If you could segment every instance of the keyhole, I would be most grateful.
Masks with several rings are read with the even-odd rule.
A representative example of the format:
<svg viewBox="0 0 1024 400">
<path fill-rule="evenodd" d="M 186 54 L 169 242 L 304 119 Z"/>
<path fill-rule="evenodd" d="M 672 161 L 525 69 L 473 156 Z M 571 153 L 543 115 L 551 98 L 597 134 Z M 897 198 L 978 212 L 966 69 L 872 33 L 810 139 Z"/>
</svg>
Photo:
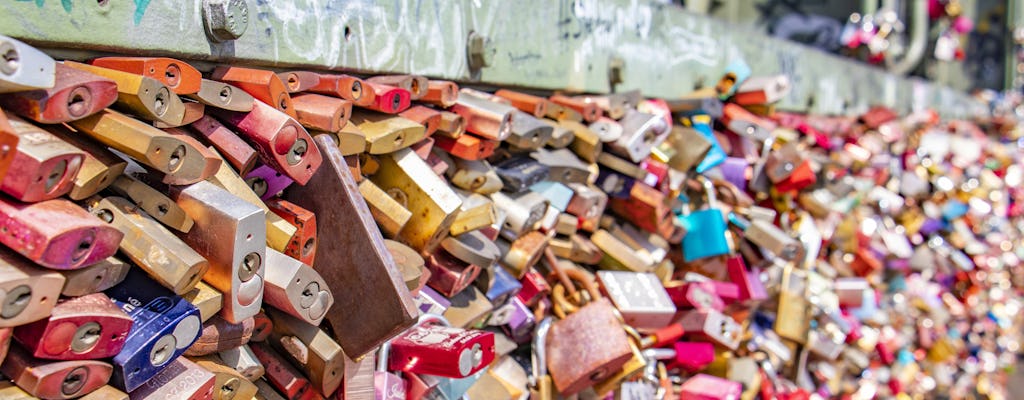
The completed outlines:
<svg viewBox="0 0 1024 400">
<path fill-rule="evenodd" d="M 420 91 L 420 82 L 416 79 L 412 79 L 410 87 L 412 93 L 419 93 Z"/>
<path fill-rule="evenodd" d="M 304 244 L 301 252 L 303 256 L 308 256 L 313 250 L 315 246 L 315 239 L 311 238 L 308 238 Z"/>
<path fill-rule="evenodd" d="M 72 254 L 71 261 L 76 263 L 84 258 L 88 255 L 93 246 L 93 237 L 87 237 L 80 242 L 75 250 Z"/>
<path fill-rule="evenodd" d="M 17 50 L 11 44 L 4 43 L 5 46 L 11 46 L 3 52 L 3 63 L 0 67 L 4 73 L 9 74 L 13 74 L 18 71 L 20 64 L 20 56 Z"/>
<path fill-rule="evenodd" d="M 261 257 L 255 252 L 251 252 L 244 257 L 240 266 L 238 274 L 239 279 L 243 282 L 250 280 L 255 275 L 258 270 L 261 263 Z"/>
<path fill-rule="evenodd" d="M 181 167 L 182 161 L 186 154 L 186 148 L 182 145 L 178 145 L 171 154 L 168 160 L 168 168 L 170 172 L 175 172 Z"/>
<path fill-rule="evenodd" d="M 67 105 L 68 112 L 71 116 L 80 117 L 84 115 L 88 110 L 90 101 L 89 100 L 89 92 L 87 88 L 83 87 L 76 87 L 69 95 Z"/>
<path fill-rule="evenodd" d="M 162 203 L 157 206 L 157 212 L 158 216 L 165 216 L 168 212 L 170 207 L 166 204 Z"/>
<path fill-rule="evenodd" d="M 87 380 L 88 370 L 86 367 L 77 367 L 67 374 L 61 384 L 61 390 L 64 395 L 72 396 L 81 390 L 84 386 Z"/>
<path fill-rule="evenodd" d="M 362 92 L 362 87 L 361 82 L 357 81 L 354 81 L 350 89 L 352 97 L 354 100 L 358 100 L 361 98 Z M 348 36 L 347 33 L 346 36 Z"/>
<path fill-rule="evenodd" d="M 287 162 L 291 165 L 295 165 L 299 163 L 302 159 L 306 153 L 308 148 L 308 144 L 305 139 L 299 138 L 293 144 L 288 153 L 287 158 Z"/>
<path fill-rule="evenodd" d="M 174 87 L 178 86 L 180 78 L 180 71 L 179 67 L 175 64 L 169 64 L 164 73 L 165 77 L 165 80 L 169 86 Z"/>
<path fill-rule="evenodd" d="M 158 117 L 162 117 L 166 113 L 168 109 L 168 105 L 169 93 L 167 87 L 161 87 L 160 89 L 154 97 L 154 112 Z"/>
<path fill-rule="evenodd" d="M 279 109 L 283 110 L 287 110 L 288 109 L 287 104 L 287 99 L 283 94 L 279 100 Z"/>
<path fill-rule="evenodd" d="M 257 195 L 262 197 L 267 193 L 269 184 L 263 178 L 259 177 L 254 177 L 246 181 L 250 187 Z"/>
<path fill-rule="evenodd" d="M 316 299 L 317 295 L 320 291 L 320 285 L 316 282 L 309 282 L 306 286 L 301 293 L 300 306 L 304 308 L 308 308 L 312 306 Z"/>
<path fill-rule="evenodd" d="M 9 291 L 4 300 L 3 308 L 0 312 L 0 317 L 7 319 L 18 316 L 28 305 L 32 297 L 32 291 L 30 287 L 26 285 L 20 285 Z"/>
<path fill-rule="evenodd" d="M 221 102 L 225 104 L 229 102 L 231 99 L 232 94 L 232 90 L 229 86 L 225 86 L 220 89 L 219 96 Z"/>
<path fill-rule="evenodd" d="M 47 192 L 51 192 L 57 187 L 65 173 L 67 169 L 68 163 L 65 159 L 60 161 L 54 165 L 46 179 L 45 188 Z"/>
<path fill-rule="evenodd" d="M 395 112 L 396 111 L 400 108 L 402 102 L 401 101 L 401 96 L 397 95 L 393 96 L 392 104 L 392 108 Z"/>
<path fill-rule="evenodd" d="M 102 332 L 101 326 L 95 322 L 89 322 L 79 327 L 76 331 L 70 346 L 72 351 L 76 353 L 83 353 L 92 349 L 98 342 Z"/>
<path fill-rule="evenodd" d="M 396 136 L 394 140 L 394 144 L 397 148 L 397 146 L 401 146 L 404 141 L 404 135 L 399 134 L 399 135 Z"/>
</svg>

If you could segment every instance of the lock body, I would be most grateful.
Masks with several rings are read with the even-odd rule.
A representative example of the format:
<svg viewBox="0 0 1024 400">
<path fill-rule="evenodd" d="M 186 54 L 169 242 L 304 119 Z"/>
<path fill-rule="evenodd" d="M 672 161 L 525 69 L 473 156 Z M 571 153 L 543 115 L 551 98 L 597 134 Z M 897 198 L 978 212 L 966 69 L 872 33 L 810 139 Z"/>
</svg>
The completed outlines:
<svg viewBox="0 0 1024 400">
<path fill-rule="evenodd" d="M 107 362 L 92 360 L 62 361 L 53 361 L 34 358 L 29 352 L 17 345 L 12 345 L 0 369 L 9 378 L 19 387 L 28 393 L 39 398 L 52 399 L 71 399 L 84 395 L 97 389 L 107 383 L 111 376 L 111 366 Z"/>
<path fill-rule="evenodd" d="M 547 336 L 547 367 L 556 388 L 563 395 L 571 395 L 608 378 L 623 366 L 634 355 L 629 341 L 620 323 L 614 314 L 614 308 L 608 299 L 599 299 L 581 308 L 566 318 L 553 324 Z M 603 338 L 598 344 L 586 338 Z"/>
<path fill-rule="evenodd" d="M 151 379 L 134 390 L 130 391 L 131 399 L 179 399 L 192 400 L 213 399 L 216 380 L 215 374 L 182 356 L 174 360 Z"/>
<path fill-rule="evenodd" d="M 18 40 L 5 36 L 0 36 L 0 49 L 18 62 L 6 65 L 0 72 L 0 93 L 16 92 L 35 89 L 45 89 L 55 86 L 55 61 L 50 57 L 41 51 Z"/>
<path fill-rule="evenodd" d="M 205 105 L 231 111 L 244 112 L 252 111 L 254 98 L 243 90 L 230 84 L 203 78 L 200 82 L 200 87 L 198 92 L 185 95 L 189 98 Z"/>
<path fill-rule="evenodd" d="M 217 149 L 224 159 L 241 174 L 246 174 L 255 167 L 259 155 L 254 148 L 218 120 L 208 115 L 205 115 L 190 125 L 191 129 L 197 133 L 203 139 Z"/>
<path fill-rule="evenodd" d="M 334 298 L 327 284 L 317 271 L 301 262 L 269 248 L 267 248 L 267 263 L 273 267 L 267 269 L 265 277 L 266 281 L 263 300 L 265 304 L 270 305 L 289 314 L 311 325 L 319 325 L 334 302 Z"/>
<path fill-rule="evenodd" d="M 15 233 L 0 236 L 0 242 L 38 264 L 54 269 L 65 270 L 75 269 L 91 265 L 113 255 L 124 236 L 121 232 L 93 216 L 80 207 L 66 200 L 57 199 L 34 203 L 22 203 L 7 199 L 0 199 L 0 225 L 9 232 Z"/>
<path fill-rule="evenodd" d="M 172 187 L 171 196 L 196 222 L 189 233 L 181 235 L 184 242 L 209 261 L 210 266 L 202 279 L 224 294 L 224 306 L 220 314 L 228 320 L 236 323 L 254 315 L 258 310 L 262 301 L 266 260 L 266 240 L 265 211 L 208 182 L 202 182 L 186 187 Z"/>
<path fill-rule="evenodd" d="M 364 107 L 373 103 L 375 99 L 375 93 L 366 86 L 364 81 L 359 78 L 342 74 L 319 74 L 319 82 L 309 89 L 310 92 L 322 94 L 337 97 L 354 102 L 354 105 Z"/>
<path fill-rule="evenodd" d="M 16 147 L 10 149 L 13 159 L 5 175 L 0 182 L 0 190 L 21 201 L 36 202 L 55 198 L 64 195 L 72 189 L 75 177 L 80 170 L 85 156 L 83 152 L 52 134 L 12 114 L 8 113 L 6 118 L 13 134 L 17 135 Z"/>
<path fill-rule="evenodd" d="M 187 356 L 203 356 L 216 353 L 248 343 L 252 335 L 255 325 L 254 319 L 250 318 L 236 324 L 231 323 L 218 316 L 214 316 L 203 324 L 203 328 L 199 336 L 196 340 L 183 354 Z"/>
<path fill-rule="evenodd" d="M 271 391 L 275 390 L 288 399 L 322 398 L 311 385 L 309 380 L 304 377 L 298 370 L 291 366 L 285 358 L 274 350 L 266 343 L 254 343 L 249 346 L 265 369 L 264 380 L 269 383 L 272 388 L 267 389 Z M 261 393 L 265 390 L 260 388 Z"/>
<path fill-rule="evenodd" d="M 69 61 L 64 61 L 62 65 L 80 70 L 112 80 L 117 84 L 118 96 L 115 104 L 120 108 L 149 121 L 159 122 L 173 126 L 181 125 L 184 115 L 184 105 L 181 99 L 168 87 L 156 79 L 128 72 Z"/>
<path fill-rule="evenodd" d="M 2 304 L 0 304 L 0 328 L 14 327 L 43 319 L 50 315 L 64 283 L 64 277 L 56 272 L 42 269 L 21 257 L 9 251 L 0 251 L 0 289 L 3 293 Z"/>
<path fill-rule="evenodd" d="M 151 379 L 175 360 L 199 337 L 202 326 L 198 309 L 149 278 L 141 271 L 133 269 L 121 284 L 105 291 L 112 301 L 133 319 L 133 324 L 122 349 L 112 360 L 114 370 L 111 380 L 112 385 L 130 393 Z"/>
<path fill-rule="evenodd" d="M 307 265 L 313 265 L 315 260 L 317 243 L 316 215 L 312 212 L 286 200 L 275 198 L 267 201 L 267 205 L 271 212 L 282 218 L 297 229 L 285 249 L 284 253 L 298 260 Z"/>
<path fill-rule="evenodd" d="M 394 153 L 382 156 L 380 170 L 371 178 L 381 189 L 395 197 L 406 199 L 405 204 L 413 214 L 409 220 L 396 239 L 422 252 L 428 252 L 437 246 L 448 232 L 462 203 L 460 199 L 444 181 L 431 171 L 427 164 L 409 149 L 403 149 Z"/>
<path fill-rule="evenodd" d="M 112 105 L 118 98 L 117 86 L 114 81 L 56 63 L 56 84 L 49 88 L 5 95 L 0 101 L 1 106 L 26 118 L 42 123 L 51 124 L 67 122 L 90 115 Z"/>
<path fill-rule="evenodd" d="M 419 325 L 392 340 L 391 354 L 388 361 L 389 370 L 392 370 L 454 378 L 464 378 L 474 374 L 489 365 L 494 358 L 494 334 L 489 332 L 431 325 Z"/>
<path fill-rule="evenodd" d="M 148 215 L 168 227 L 181 232 L 188 232 L 195 222 L 179 206 L 165 194 L 142 182 L 125 174 L 116 178 L 110 188 L 115 193 L 129 200 Z"/>
<path fill-rule="evenodd" d="M 250 94 L 253 98 L 282 112 L 295 119 L 296 114 L 292 100 L 284 84 L 278 76 L 272 71 L 238 67 L 222 67 L 216 67 L 211 76 L 213 80 L 221 81 L 235 86 Z"/>
<path fill-rule="evenodd" d="M 331 396 L 341 385 L 346 371 L 345 355 L 341 347 L 325 332 L 315 326 L 307 324 L 298 319 L 272 309 L 266 313 L 274 322 L 274 328 L 268 340 L 275 349 L 279 350 L 279 354 L 290 359 L 293 365 L 303 372 L 309 379 L 312 388 L 325 396 Z"/>
<path fill-rule="evenodd" d="M 62 296 L 72 297 L 83 296 L 93 293 L 101 292 L 120 283 L 125 277 L 131 265 L 113 256 L 92 265 L 74 270 L 59 271 L 64 277 L 66 282 L 61 291 Z"/>
<path fill-rule="evenodd" d="M 261 102 L 255 102 L 253 110 L 247 113 L 241 113 L 216 110 L 212 113 L 223 122 L 234 129 L 254 146 L 264 163 L 273 167 L 301 185 L 306 184 L 322 163 L 322 156 L 313 143 L 312 137 L 300 124 L 288 115 Z"/>
<path fill-rule="evenodd" d="M 245 181 L 252 190 L 255 193 L 264 201 L 276 196 L 282 191 L 291 185 L 294 181 L 285 175 L 266 165 L 260 165 L 244 176 Z"/>
<path fill-rule="evenodd" d="M 36 358 L 60 360 L 78 360 L 108 358 L 118 354 L 122 348 L 133 323 L 131 318 L 126 314 L 105 295 L 101 293 L 95 293 L 66 300 L 52 308 L 50 318 L 17 327 L 14 332 L 14 337 Z"/>
<path fill-rule="evenodd" d="M 102 57 L 91 60 L 90 64 L 101 67 L 108 68 L 145 76 L 158 80 L 177 94 L 190 94 L 197 93 L 200 89 L 202 76 L 199 71 L 190 65 L 176 59 L 157 57 Z"/>
</svg>

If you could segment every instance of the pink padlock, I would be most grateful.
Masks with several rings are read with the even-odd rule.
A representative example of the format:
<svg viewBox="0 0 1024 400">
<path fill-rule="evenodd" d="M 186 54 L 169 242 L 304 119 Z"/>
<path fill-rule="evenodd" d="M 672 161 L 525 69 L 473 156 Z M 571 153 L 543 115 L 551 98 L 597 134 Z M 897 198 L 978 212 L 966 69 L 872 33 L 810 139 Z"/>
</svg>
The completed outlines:
<svg viewBox="0 0 1024 400">
<path fill-rule="evenodd" d="M 679 400 L 739 400 L 742 393 L 742 383 L 736 382 L 704 374 L 699 374 L 692 377 L 682 384 L 680 388 Z"/>
</svg>

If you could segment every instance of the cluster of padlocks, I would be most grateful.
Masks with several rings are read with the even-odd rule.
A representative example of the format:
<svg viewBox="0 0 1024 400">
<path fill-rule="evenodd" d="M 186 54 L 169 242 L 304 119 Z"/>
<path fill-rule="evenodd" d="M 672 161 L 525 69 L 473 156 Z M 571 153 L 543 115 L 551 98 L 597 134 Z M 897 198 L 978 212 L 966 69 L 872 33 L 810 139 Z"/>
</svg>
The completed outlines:
<svg viewBox="0 0 1024 400">
<path fill-rule="evenodd" d="M 920 112 L 901 117 L 880 106 L 859 117 L 818 117 L 776 111 L 773 106 L 790 88 L 786 76 L 752 76 L 744 63 L 731 64 L 717 85 L 674 100 L 644 99 L 638 91 L 605 95 L 534 94 L 503 89 L 490 93 L 413 75 L 358 77 L 336 72 L 284 71 L 222 65 L 205 72 L 171 58 L 111 57 L 59 62 L 17 40 L 0 36 L 0 177 L 0 360 L 0 398 L 86 399 L 617 399 L 1004 398 L 1003 381 L 1019 350 L 1019 263 L 1024 172 L 1016 143 L 989 139 L 977 125 Z"/>
</svg>

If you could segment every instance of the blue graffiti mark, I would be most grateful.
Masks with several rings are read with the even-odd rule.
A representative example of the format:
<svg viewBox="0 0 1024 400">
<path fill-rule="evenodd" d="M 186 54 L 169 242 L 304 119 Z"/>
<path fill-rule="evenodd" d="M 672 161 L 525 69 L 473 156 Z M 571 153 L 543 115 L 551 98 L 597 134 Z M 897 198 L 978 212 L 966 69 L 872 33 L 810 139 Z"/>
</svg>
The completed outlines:
<svg viewBox="0 0 1024 400">
<path fill-rule="evenodd" d="M 134 24 L 139 25 L 149 5 L 151 0 L 134 0 L 136 8 L 134 15 Z"/>
<path fill-rule="evenodd" d="M 72 1 L 70 0 L 61 0 L 61 2 L 62 6 L 67 13 L 70 13 L 72 10 Z"/>
</svg>

